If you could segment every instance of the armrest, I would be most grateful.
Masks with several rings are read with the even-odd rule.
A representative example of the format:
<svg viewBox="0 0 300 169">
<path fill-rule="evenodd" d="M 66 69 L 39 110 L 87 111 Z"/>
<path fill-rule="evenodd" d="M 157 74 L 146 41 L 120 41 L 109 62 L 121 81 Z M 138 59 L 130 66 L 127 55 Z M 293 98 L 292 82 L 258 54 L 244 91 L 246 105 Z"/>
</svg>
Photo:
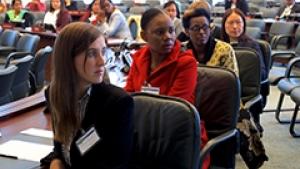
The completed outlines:
<svg viewBox="0 0 300 169">
<path fill-rule="evenodd" d="M 249 110 L 251 106 L 252 106 L 263 98 L 262 97 L 260 94 L 255 97 L 251 99 L 244 104 L 244 108 L 247 110 Z"/>
<path fill-rule="evenodd" d="M 7 46 L 0 46 L 0 55 L 3 56 L 7 56 L 9 53 L 17 51 L 16 50 L 16 48 L 15 47 Z"/>
<path fill-rule="evenodd" d="M 292 68 L 293 68 L 296 63 L 300 62 L 300 57 L 294 57 L 296 58 L 291 59 L 288 64 L 287 67 L 285 74 L 285 77 L 289 78 L 291 75 Z"/>
<path fill-rule="evenodd" d="M 13 52 L 9 54 L 6 60 L 5 67 L 6 68 L 9 66 L 12 59 L 19 59 L 28 55 L 30 55 L 33 53 L 29 52 Z"/>
<path fill-rule="evenodd" d="M 294 58 L 296 56 L 295 51 L 291 50 L 273 50 L 271 54 L 271 58 L 279 57 L 277 56 L 280 55 L 278 56 L 282 55 L 293 55 Z"/>
<path fill-rule="evenodd" d="M 199 164 L 202 166 L 203 161 L 206 156 L 212 151 L 214 147 L 227 140 L 234 137 L 237 137 L 238 133 L 238 130 L 236 129 L 232 129 L 234 130 L 230 130 L 210 140 L 209 140 L 202 150 L 201 149 L 200 155 L 200 159 Z"/>
<path fill-rule="evenodd" d="M 290 38 L 292 38 L 292 35 L 277 35 L 273 36 L 270 42 L 271 48 L 272 49 L 276 49 L 278 44 L 280 41 L 280 40 Z"/>
</svg>

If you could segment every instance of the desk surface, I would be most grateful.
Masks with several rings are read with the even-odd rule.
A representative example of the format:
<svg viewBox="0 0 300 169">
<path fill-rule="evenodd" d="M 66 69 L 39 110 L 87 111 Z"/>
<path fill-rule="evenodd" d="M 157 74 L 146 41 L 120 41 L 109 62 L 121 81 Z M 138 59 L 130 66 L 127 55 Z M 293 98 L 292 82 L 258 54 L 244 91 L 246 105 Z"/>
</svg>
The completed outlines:
<svg viewBox="0 0 300 169">
<path fill-rule="evenodd" d="M 0 138 L 0 143 L 2 143 L 12 139 L 27 141 L 33 142 L 37 142 L 50 145 L 53 142 L 49 139 L 41 138 L 38 137 L 28 136 L 21 134 L 17 134 L 21 132 L 19 131 L 25 130 L 32 127 L 37 128 L 49 130 L 51 130 L 50 114 L 45 114 L 43 113 L 44 107 L 42 106 L 40 107 L 34 108 L 34 109 L 15 116 L 5 118 L 0 120 L 0 133 L 1 131 L 2 135 Z M 0 157 L 1 169 L 20 169 L 20 166 L 22 166 L 22 169 L 32 169 L 36 168 L 37 169 L 42 168 L 39 166 L 39 162 L 36 162 L 24 160 L 19 160 L 4 157 Z"/>
</svg>

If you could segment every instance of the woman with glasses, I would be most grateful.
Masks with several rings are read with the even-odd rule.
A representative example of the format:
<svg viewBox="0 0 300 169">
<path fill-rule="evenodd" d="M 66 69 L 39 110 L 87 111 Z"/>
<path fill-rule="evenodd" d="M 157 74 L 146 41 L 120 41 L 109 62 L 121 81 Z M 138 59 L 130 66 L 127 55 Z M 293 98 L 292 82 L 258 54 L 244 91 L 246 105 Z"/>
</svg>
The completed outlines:
<svg viewBox="0 0 300 169">
<path fill-rule="evenodd" d="M 54 150 L 51 157 L 50 169 L 62 169 L 66 168 L 79 169 L 87 168 L 108 169 L 127 169 L 133 145 L 133 99 L 124 91 L 120 88 L 104 83 L 103 80 L 105 71 L 104 62 L 104 57 L 106 49 L 106 45 L 104 37 L 97 28 L 90 24 L 82 22 L 76 22 L 68 25 L 61 31 L 56 39 L 54 49 L 52 61 L 54 70 L 49 90 L 49 98 L 47 98 L 47 105 L 51 113 L 54 135 Z"/>
<path fill-rule="evenodd" d="M 185 29 L 186 33 L 190 39 L 185 45 L 184 43 L 184 48 L 188 49 L 192 49 L 194 57 L 197 59 L 198 63 L 207 65 L 212 66 L 217 66 L 226 68 L 233 71 L 238 75 L 238 67 L 233 48 L 229 44 L 215 39 L 211 36 L 210 21 L 210 15 L 205 9 L 199 8 L 197 9 L 186 12 L 183 18 L 183 25 Z"/>
<path fill-rule="evenodd" d="M 131 92 L 139 92 L 141 91 L 177 97 L 184 99 L 194 104 L 195 97 L 194 95 L 196 85 L 197 75 L 197 64 L 195 59 L 190 51 L 182 52 L 180 42 L 176 40 L 175 31 L 173 23 L 169 16 L 161 10 L 156 8 L 151 8 L 142 15 L 141 22 L 141 36 L 147 43 L 144 47 L 137 51 L 133 56 L 133 63 L 130 70 L 125 88 L 126 91 Z M 203 122 L 201 124 L 201 146 L 205 145 L 208 139 L 206 133 Z M 208 160 L 203 163 L 207 164 Z"/>
</svg>

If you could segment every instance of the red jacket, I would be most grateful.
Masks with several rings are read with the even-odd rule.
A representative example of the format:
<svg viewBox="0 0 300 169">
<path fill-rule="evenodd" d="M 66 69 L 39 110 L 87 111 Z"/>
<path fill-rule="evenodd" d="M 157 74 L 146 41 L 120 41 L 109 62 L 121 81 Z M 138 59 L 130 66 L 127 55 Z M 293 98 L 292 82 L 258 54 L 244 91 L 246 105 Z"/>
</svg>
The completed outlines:
<svg viewBox="0 0 300 169">
<path fill-rule="evenodd" d="M 169 56 L 162 61 L 162 63 L 151 72 L 149 72 L 151 59 L 150 58 L 150 50 L 148 46 L 144 47 L 135 53 L 133 57 L 133 63 L 131 67 L 125 88 L 126 91 L 131 92 L 137 92 L 141 91 L 141 87 L 146 83 L 150 84 L 153 87 L 158 87 L 160 90 L 160 94 L 165 95 L 179 97 L 184 99 L 194 104 L 194 93 L 196 85 L 197 75 L 197 64 L 191 52 L 181 52 L 180 46 L 181 48 L 180 42 L 177 41 L 174 47 Z"/>
<path fill-rule="evenodd" d="M 133 63 L 130 70 L 125 88 L 126 91 L 131 92 L 137 92 L 141 91 L 141 87 L 146 83 L 151 84 L 152 87 L 160 87 L 160 94 L 165 95 L 179 97 L 184 99 L 194 104 L 194 97 L 197 78 L 197 63 L 190 50 L 183 52 L 181 50 L 181 45 L 179 41 L 176 41 L 173 49 L 170 54 L 167 58 L 163 60 L 161 64 L 151 72 L 149 72 L 150 64 L 150 51 L 149 46 L 144 47 L 137 51 L 133 56 Z M 203 121 L 201 121 L 201 149 L 208 142 L 208 138 L 206 133 L 205 126 Z M 204 160 L 202 169 L 207 169 L 209 165 L 210 159 L 209 157 Z"/>
</svg>

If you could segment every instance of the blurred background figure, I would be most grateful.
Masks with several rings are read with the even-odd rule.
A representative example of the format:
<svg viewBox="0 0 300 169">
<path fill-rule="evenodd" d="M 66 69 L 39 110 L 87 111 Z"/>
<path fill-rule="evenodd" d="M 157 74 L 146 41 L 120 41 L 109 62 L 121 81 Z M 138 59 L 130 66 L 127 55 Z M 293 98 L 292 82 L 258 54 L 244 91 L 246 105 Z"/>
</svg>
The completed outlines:
<svg viewBox="0 0 300 169">
<path fill-rule="evenodd" d="M 296 4 L 295 0 L 282 0 L 285 1 L 285 5 L 281 6 L 275 18 L 276 19 L 286 19 L 292 14 L 296 13 L 300 13 L 300 6 L 297 4 Z"/>
<path fill-rule="evenodd" d="M 7 4 L 6 0 L 1 0 L 0 3 L 0 13 L 5 13 L 7 9 Z"/>
<path fill-rule="evenodd" d="M 44 21 L 43 23 L 46 25 L 51 25 L 55 30 L 56 31 L 60 31 L 65 25 L 69 24 L 72 20 L 72 19 L 69 13 L 65 8 L 64 0 L 51 0 L 50 3 L 50 10 L 45 14 Z"/>
<path fill-rule="evenodd" d="M 174 24 L 176 37 L 178 37 L 180 33 L 181 33 L 185 30 L 184 29 L 181 22 L 180 15 L 180 11 L 176 2 L 171 0 L 172 1 L 169 1 L 163 5 L 163 8 L 165 12 L 169 15 Z"/>
<path fill-rule="evenodd" d="M 105 17 L 107 18 L 103 18 L 99 17 L 98 20 L 99 24 L 103 24 L 104 32 L 107 37 L 112 38 L 128 39 L 132 39 L 132 36 L 128 25 L 125 17 L 123 13 L 118 9 L 115 6 L 112 2 L 111 0 L 100 0 L 100 4 L 101 8 L 105 13 Z"/>
<path fill-rule="evenodd" d="M 46 5 L 42 2 L 39 0 L 33 0 L 27 4 L 25 8 L 29 10 L 30 11 L 45 12 L 46 10 Z"/>
<path fill-rule="evenodd" d="M 13 0 L 11 5 L 11 9 L 9 9 L 6 13 L 4 21 L 4 23 L 10 23 L 14 25 L 16 27 L 21 27 L 26 28 L 24 27 L 29 27 L 32 25 L 33 21 L 33 17 L 29 14 L 28 15 L 27 10 L 23 9 L 22 2 L 21 0 Z"/>
<path fill-rule="evenodd" d="M 68 10 L 78 10 L 77 6 L 77 2 L 72 0 L 65 0 L 65 8 Z"/>
<path fill-rule="evenodd" d="M 237 8 L 239 9 L 247 16 L 249 12 L 248 2 L 245 0 L 225 0 L 225 10 L 230 9 Z"/>
</svg>

